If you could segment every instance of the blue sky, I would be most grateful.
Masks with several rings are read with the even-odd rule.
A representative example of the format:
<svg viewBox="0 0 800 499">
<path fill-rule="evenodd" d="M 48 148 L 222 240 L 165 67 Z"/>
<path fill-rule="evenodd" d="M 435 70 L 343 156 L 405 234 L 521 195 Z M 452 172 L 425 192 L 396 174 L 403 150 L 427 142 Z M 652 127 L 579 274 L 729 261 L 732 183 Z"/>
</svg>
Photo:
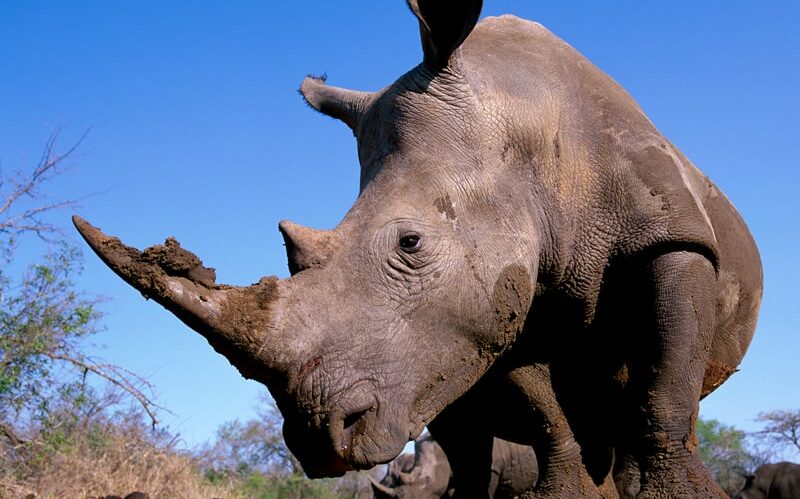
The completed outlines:
<svg viewBox="0 0 800 499">
<path fill-rule="evenodd" d="M 357 196 L 358 167 L 353 136 L 345 126 L 306 108 L 296 91 L 304 75 L 327 73 L 331 84 L 377 91 L 421 60 L 416 23 L 402 0 L 362 0 L 287 2 L 189 2 L 143 2 L 0 0 L 0 5 L 0 160 L 6 171 L 28 167 L 36 161 L 51 127 L 64 127 L 60 143 L 65 149 L 88 127 L 91 131 L 72 161 L 73 171 L 49 187 L 50 196 L 63 199 L 87 196 L 78 212 L 94 224 L 140 248 L 173 236 L 217 270 L 220 283 L 248 284 L 267 274 L 287 275 L 284 250 L 276 225 L 282 218 L 318 228 L 332 228 Z M 485 0 L 484 15 L 511 13 L 541 22 L 621 83 L 637 99 L 656 126 L 720 187 L 740 210 L 759 244 L 765 268 L 766 288 L 758 331 L 739 373 L 702 403 L 702 415 L 752 430 L 759 410 L 800 407 L 798 306 L 794 301 L 798 279 L 798 131 L 800 72 L 799 11 L 797 2 L 686 1 L 662 2 L 544 2 Z M 148 302 L 112 274 L 90 253 L 79 286 L 105 297 L 106 329 L 95 337 L 105 358 L 149 377 L 159 389 L 159 401 L 176 414 L 163 419 L 191 445 L 210 437 L 222 421 L 253 416 L 260 387 L 244 379 L 200 337 L 154 303 Z M 20 258 L 34 257 L 37 244 L 23 244 Z M 68 227 L 68 212 L 57 221 Z"/>
</svg>

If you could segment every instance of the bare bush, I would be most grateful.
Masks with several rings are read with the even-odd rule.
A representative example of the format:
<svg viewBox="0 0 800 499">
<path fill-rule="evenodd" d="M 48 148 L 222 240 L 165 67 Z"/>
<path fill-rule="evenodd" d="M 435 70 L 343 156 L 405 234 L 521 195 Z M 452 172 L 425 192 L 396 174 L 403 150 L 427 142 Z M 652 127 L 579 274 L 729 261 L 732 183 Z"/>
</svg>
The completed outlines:
<svg viewBox="0 0 800 499">
<path fill-rule="evenodd" d="M 95 375 L 104 382 L 119 388 L 139 403 L 155 425 L 157 421 L 153 387 L 141 377 L 121 367 L 83 353 L 83 341 L 98 331 L 100 314 L 97 308 L 98 299 L 76 289 L 72 280 L 81 272 L 82 255 L 46 216 L 57 210 L 76 206 L 76 201 L 53 199 L 44 192 L 48 184 L 66 171 L 66 162 L 84 138 L 86 133 L 64 153 L 56 153 L 58 130 L 48 138 L 39 163 L 30 170 L 7 174 L 0 170 L 0 296 L 0 435 L 11 441 L 19 437 L 14 427 L 31 419 L 47 415 L 49 401 L 57 397 L 59 391 L 69 391 L 83 385 L 87 374 Z M 39 261 L 26 263 L 15 260 L 18 241 L 25 235 L 36 235 L 46 242 L 46 249 Z M 17 275 L 8 270 L 11 262 L 23 270 Z"/>
<path fill-rule="evenodd" d="M 764 424 L 763 429 L 755 434 L 758 440 L 775 456 L 785 456 L 792 453 L 795 460 L 800 454 L 800 410 L 773 410 L 760 413 L 755 420 Z"/>
</svg>

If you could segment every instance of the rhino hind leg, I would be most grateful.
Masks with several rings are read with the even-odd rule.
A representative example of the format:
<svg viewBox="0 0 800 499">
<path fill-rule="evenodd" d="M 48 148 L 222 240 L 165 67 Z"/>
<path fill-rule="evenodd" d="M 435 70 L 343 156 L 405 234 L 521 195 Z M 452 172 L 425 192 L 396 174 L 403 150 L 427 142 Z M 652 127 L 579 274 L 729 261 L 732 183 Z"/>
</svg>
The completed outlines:
<svg viewBox="0 0 800 499">
<path fill-rule="evenodd" d="M 705 368 L 714 330 L 716 276 L 713 266 L 705 257 L 695 253 L 679 251 L 655 256 L 643 269 L 649 296 L 640 338 L 644 353 L 638 360 L 639 389 L 636 396 L 639 418 L 634 428 L 633 449 L 641 470 L 641 487 L 638 497 L 725 497 L 700 462 L 694 428 L 698 414 Z"/>
</svg>

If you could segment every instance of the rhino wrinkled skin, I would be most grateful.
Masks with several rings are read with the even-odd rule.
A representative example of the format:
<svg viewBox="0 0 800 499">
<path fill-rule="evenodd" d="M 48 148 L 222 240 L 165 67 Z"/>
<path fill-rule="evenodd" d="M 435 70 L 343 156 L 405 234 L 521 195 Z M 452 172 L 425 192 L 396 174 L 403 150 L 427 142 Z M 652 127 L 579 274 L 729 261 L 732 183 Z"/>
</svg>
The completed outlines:
<svg viewBox="0 0 800 499">
<path fill-rule="evenodd" d="M 721 496 L 698 457 L 693 429 L 699 401 L 735 371 L 753 335 L 762 291 L 762 270 L 754 240 L 731 203 L 652 123 L 619 85 L 541 25 L 507 15 L 478 22 L 481 0 L 408 0 L 419 22 L 424 61 L 378 93 L 329 87 L 322 79 L 307 78 L 300 89 L 310 106 L 349 125 L 357 140 L 361 174 L 360 196 L 335 230 L 321 231 L 281 222 L 292 278 L 267 277 L 247 288 L 215 284 L 215 273 L 173 239 L 140 253 L 76 217 L 75 224 L 98 255 L 120 276 L 206 337 L 244 376 L 266 383 L 285 418 L 285 440 L 310 477 L 330 476 L 392 460 L 427 425 L 450 459 L 457 495 L 488 490 L 493 436 L 535 447 L 540 475 L 530 497 L 612 495 L 611 471 L 616 461 L 619 476 L 638 476 L 622 492 L 646 497 Z"/>
</svg>

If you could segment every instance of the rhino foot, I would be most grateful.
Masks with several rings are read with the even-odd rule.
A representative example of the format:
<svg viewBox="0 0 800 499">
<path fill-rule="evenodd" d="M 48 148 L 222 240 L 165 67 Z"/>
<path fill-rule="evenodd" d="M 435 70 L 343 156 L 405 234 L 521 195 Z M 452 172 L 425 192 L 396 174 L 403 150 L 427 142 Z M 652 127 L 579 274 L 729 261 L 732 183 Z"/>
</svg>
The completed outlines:
<svg viewBox="0 0 800 499">
<path fill-rule="evenodd" d="M 567 462 L 560 465 L 551 465 L 532 490 L 522 495 L 521 497 L 533 499 L 568 498 L 584 498 L 597 499 L 611 497 L 603 492 L 594 482 L 581 462 Z"/>
<path fill-rule="evenodd" d="M 643 475 L 641 488 L 636 497 L 641 498 L 670 498 L 681 497 L 704 498 L 724 498 L 728 497 L 711 478 L 696 455 L 690 455 L 683 459 L 679 459 L 684 463 L 678 463 L 670 459 L 666 459 L 647 470 Z"/>
</svg>

